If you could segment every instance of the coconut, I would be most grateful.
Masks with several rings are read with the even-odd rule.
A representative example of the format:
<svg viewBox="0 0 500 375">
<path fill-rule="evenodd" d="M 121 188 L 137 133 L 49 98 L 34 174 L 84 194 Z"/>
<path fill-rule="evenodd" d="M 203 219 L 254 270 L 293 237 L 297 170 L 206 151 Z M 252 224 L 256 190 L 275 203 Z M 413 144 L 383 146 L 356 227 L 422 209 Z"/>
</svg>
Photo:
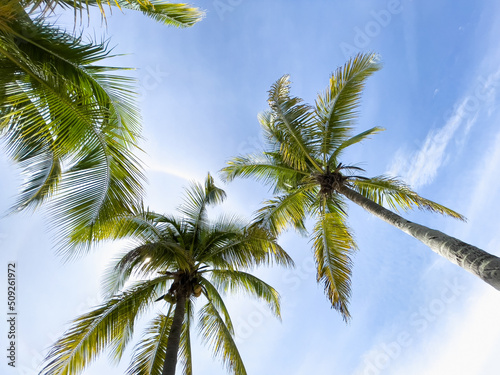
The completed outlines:
<svg viewBox="0 0 500 375">
<path fill-rule="evenodd" d="M 195 297 L 199 297 L 201 294 L 202 290 L 202 286 L 200 284 L 196 284 L 193 288 L 193 293 Z"/>
<path fill-rule="evenodd" d="M 170 294 L 166 294 L 164 297 L 164 300 L 172 304 L 176 303 L 176 300 L 174 296 Z"/>
</svg>

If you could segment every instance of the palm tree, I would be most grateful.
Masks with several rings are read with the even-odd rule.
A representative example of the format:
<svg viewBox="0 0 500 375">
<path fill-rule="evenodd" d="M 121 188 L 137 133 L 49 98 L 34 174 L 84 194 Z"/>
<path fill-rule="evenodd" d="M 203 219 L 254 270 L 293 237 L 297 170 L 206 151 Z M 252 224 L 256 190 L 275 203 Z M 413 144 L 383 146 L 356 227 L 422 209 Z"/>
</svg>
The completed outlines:
<svg viewBox="0 0 500 375">
<path fill-rule="evenodd" d="M 13 211 L 35 208 L 56 195 L 52 205 L 53 225 L 58 228 L 62 248 L 68 249 L 71 242 L 91 243 L 107 236 L 100 224 L 130 209 L 140 201 L 144 176 L 138 159 L 135 155 L 140 132 L 140 116 L 135 103 L 134 80 L 113 73 L 117 68 L 102 65 L 102 61 L 111 54 L 107 43 L 84 43 L 82 38 L 71 35 L 44 20 L 44 15 L 56 6 L 82 8 L 83 4 L 100 6 L 101 1 L 45 0 L 8 0 L 0 5 L 0 133 L 10 157 L 21 169 L 25 180 Z M 117 6 L 136 8 L 161 22 L 177 26 L 190 26 L 202 17 L 200 12 L 183 4 L 168 4 L 162 1 L 137 0 L 133 1 L 116 1 Z"/>
<path fill-rule="evenodd" d="M 194 184 L 187 192 L 185 202 L 180 208 L 183 218 L 154 213 L 144 209 L 121 219 L 115 226 L 115 238 L 134 238 L 134 248 L 119 258 L 109 270 L 104 285 L 108 297 L 102 305 L 75 320 L 69 330 L 54 345 L 47 357 L 47 364 L 40 374 L 78 374 L 104 349 L 110 346 L 114 359 L 120 359 L 132 335 L 135 321 L 157 302 L 164 301 L 169 309 L 166 313 L 158 311 L 135 350 L 127 375 L 139 374 L 174 375 L 178 355 L 182 358 L 184 365 L 184 374 L 192 374 L 190 333 L 193 323 L 196 298 L 203 295 L 207 301 L 198 311 L 198 327 L 203 341 L 211 346 L 215 355 L 220 356 L 227 367 L 235 374 L 247 374 L 234 340 L 234 328 L 220 292 L 243 291 L 266 302 L 276 316 L 280 316 L 278 294 L 272 287 L 243 269 L 250 269 L 257 265 L 274 262 L 287 266 L 293 265 L 291 258 L 275 243 L 275 238 L 261 228 L 248 229 L 234 218 L 224 217 L 214 222 L 207 219 L 207 207 L 222 202 L 225 192 L 215 186 L 212 178 L 209 174 L 204 184 Z"/>
<path fill-rule="evenodd" d="M 500 290 L 500 259 L 479 249 L 439 232 L 411 222 L 384 208 L 384 203 L 394 210 L 400 209 L 407 210 L 415 207 L 460 219 L 465 219 L 461 215 L 439 204 L 421 197 L 400 180 L 385 176 L 367 178 L 358 175 L 364 170 L 356 166 L 341 163 L 340 158 L 345 149 L 383 130 L 378 126 L 353 136 L 353 129 L 361 95 L 366 79 L 380 67 L 374 54 L 360 54 L 350 60 L 333 74 L 327 90 L 317 98 L 314 106 L 303 105 L 300 99 L 289 95 L 289 78 L 285 75 L 273 85 L 269 93 L 270 110 L 259 117 L 268 145 L 263 154 L 249 155 L 233 158 L 222 171 L 223 177 L 229 181 L 237 177 L 251 177 L 273 186 L 275 197 L 266 202 L 258 212 L 256 220 L 257 224 L 277 235 L 287 226 L 292 226 L 302 232 L 306 232 L 304 221 L 308 214 L 316 219 L 312 237 L 317 270 L 317 280 L 323 282 L 325 291 L 333 306 L 346 320 L 350 317 L 347 305 L 350 296 L 351 256 L 357 245 L 346 222 L 346 198 L 426 244 L 434 251 L 478 276 L 496 288 Z"/>
</svg>

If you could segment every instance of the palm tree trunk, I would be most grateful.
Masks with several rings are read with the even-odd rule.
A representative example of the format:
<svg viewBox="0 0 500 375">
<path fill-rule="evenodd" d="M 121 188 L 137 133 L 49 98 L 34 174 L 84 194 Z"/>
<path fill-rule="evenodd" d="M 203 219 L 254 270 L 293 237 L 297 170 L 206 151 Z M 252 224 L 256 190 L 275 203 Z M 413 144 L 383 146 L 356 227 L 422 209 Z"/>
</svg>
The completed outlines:
<svg viewBox="0 0 500 375">
<path fill-rule="evenodd" d="M 477 276 L 500 291 L 500 258 L 490 254 L 476 247 L 436 230 L 409 221 L 379 205 L 346 186 L 339 187 L 337 191 L 372 214 L 385 221 L 420 241 L 431 248 L 435 252 Z"/>
<path fill-rule="evenodd" d="M 163 368 L 162 375 L 175 375 L 176 366 L 181 333 L 184 316 L 186 301 L 186 295 L 184 292 L 180 292 L 177 297 L 176 306 L 168 340 L 167 345 L 164 364 Z"/>
</svg>

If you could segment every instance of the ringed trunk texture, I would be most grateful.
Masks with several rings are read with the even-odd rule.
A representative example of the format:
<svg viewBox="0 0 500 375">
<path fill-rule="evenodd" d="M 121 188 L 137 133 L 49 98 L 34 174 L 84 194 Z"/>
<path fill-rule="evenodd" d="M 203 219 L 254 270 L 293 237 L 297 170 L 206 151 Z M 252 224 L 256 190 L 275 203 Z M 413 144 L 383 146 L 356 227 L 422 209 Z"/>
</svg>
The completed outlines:
<svg viewBox="0 0 500 375">
<path fill-rule="evenodd" d="M 337 191 L 372 214 L 392 225 L 420 241 L 429 247 L 435 252 L 477 276 L 498 290 L 500 290 L 500 258 L 486 252 L 476 247 L 436 230 L 409 221 L 389 210 L 366 198 L 355 191 L 345 186 L 341 186 Z"/>
<path fill-rule="evenodd" d="M 168 339 L 166 352 L 162 375 L 175 375 L 176 366 L 177 362 L 180 339 L 185 310 L 186 298 L 185 293 L 180 293 L 177 297 L 175 310 L 171 328 L 170 333 Z"/>
</svg>

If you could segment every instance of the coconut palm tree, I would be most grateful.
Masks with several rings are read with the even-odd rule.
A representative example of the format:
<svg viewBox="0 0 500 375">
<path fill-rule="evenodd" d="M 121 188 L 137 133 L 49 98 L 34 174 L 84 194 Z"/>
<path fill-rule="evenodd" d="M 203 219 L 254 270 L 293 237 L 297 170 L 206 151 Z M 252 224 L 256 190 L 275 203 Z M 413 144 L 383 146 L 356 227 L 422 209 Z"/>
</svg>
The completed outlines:
<svg viewBox="0 0 500 375">
<path fill-rule="evenodd" d="M 286 226 L 292 226 L 302 232 L 307 232 L 303 222 L 308 214 L 316 220 L 312 235 L 314 252 L 317 268 L 317 280 L 324 283 L 325 291 L 333 306 L 348 320 L 349 316 L 347 304 L 350 296 L 351 256 L 356 247 L 351 231 L 347 225 L 346 198 L 426 244 L 434 251 L 478 276 L 500 290 L 500 259 L 481 250 L 442 233 L 408 221 L 386 208 L 407 210 L 415 207 L 460 219 L 464 219 L 461 215 L 441 205 L 420 196 L 400 180 L 386 176 L 368 178 L 361 176 L 363 170 L 356 166 L 343 164 L 340 158 L 347 148 L 364 140 L 384 129 L 375 127 L 354 136 L 353 131 L 361 94 L 367 78 L 380 67 L 374 54 L 361 54 L 351 59 L 331 76 L 330 83 L 326 91 L 318 96 L 314 106 L 303 105 L 300 99 L 289 95 L 289 76 L 284 76 L 275 83 L 269 92 L 270 111 L 262 113 L 259 118 L 268 144 L 263 154 L 241 156 L 232 159 L 222 171 L 223 177 L 229 181 L 237 177 L 251 177 L 274 187 L 275 197 L 266 202 L 258 212 L 256 221 L 261 227 L 269 229 L 277 236 Z"/>
<path fill-rule="evenodd" d="M 58 5 L 81 10 L 83 6 L 101 6 L 101 1 L 45 0 L 7 0 L 0 5 L 0 133 L 10 157 L 21 169 L 25 180 L 13 211 L 35 208 L 56 194 L 52 207 L 53 225 L 58 228 L 62 247 L 67 249 L 70 243 L 79 242 L 90 243 L 106 236 L 99 224 L 130 209 L 140 200 L 144 178 L 139 161 L 135 155 L 140 131 L 140 117 L 135 102 L 135 88 L 133 80 L 113 73 L 117 68 L 103 66 L 102 62 L 110 53 L 107 43 L 88 43 L 45 21 L 44 16 Z M 192 25 L 202 17 L 201 12 L 186 5 L 145 0 L 127 1 L 115 1 L 116 6 L 135 8 L 163 23 L 184 27 Z"/>
<path fill-rule="evenodd" d="M 55 344 L 47 357 L 47 363 L 41 374 L 78 374 L 105 348 L 110 348 L 115 359 L 120 359 L 126 346 L 130 341 L 134 328 L 134 322 L 154 305 L 158 308 L 142 339 L 137 345 L 127 374 L 133 375 L 137 374 L 174 375 L 178 356 L 182 358 L 185 374 L 192 374 L 191 355 L 191 328 L 194 324 L 195 305 L 198 297 L 204 296 L 204 305 L 198 309 L 198 328 L 202 339 L 234 374 L 247 374 L 234 340 L 234 328 L 220 292 L 243 291 L 266 302 L 276 316 L 280 317 L 279 298 L 277 292 L 262 280 L 245 271 L 261 264 L 275 263 L 289 266 L 293 264 L 290 258 L 276 243 L 274 237 L 261 228 L 247 228 L 235 218 L 223 217 L 215 222 L 207 219 L 207 207 L 222 202 L 225 192 L 215 186 L 212 178 L 209 174 L 204 184 L 193 184 L 187 192 L 185 202 L 180 208 L 183 217 L 157 214 L 144 209 L 119 220 L 115 227 L 115 238 L 133 238 L 134 248 L 119 258 L 107 273 L 104 285 L 108 297 L 102 305 L 75 320 L 70 328 Z M 166 303 L 166 314 L 160 309 Z"/>
</svg>

